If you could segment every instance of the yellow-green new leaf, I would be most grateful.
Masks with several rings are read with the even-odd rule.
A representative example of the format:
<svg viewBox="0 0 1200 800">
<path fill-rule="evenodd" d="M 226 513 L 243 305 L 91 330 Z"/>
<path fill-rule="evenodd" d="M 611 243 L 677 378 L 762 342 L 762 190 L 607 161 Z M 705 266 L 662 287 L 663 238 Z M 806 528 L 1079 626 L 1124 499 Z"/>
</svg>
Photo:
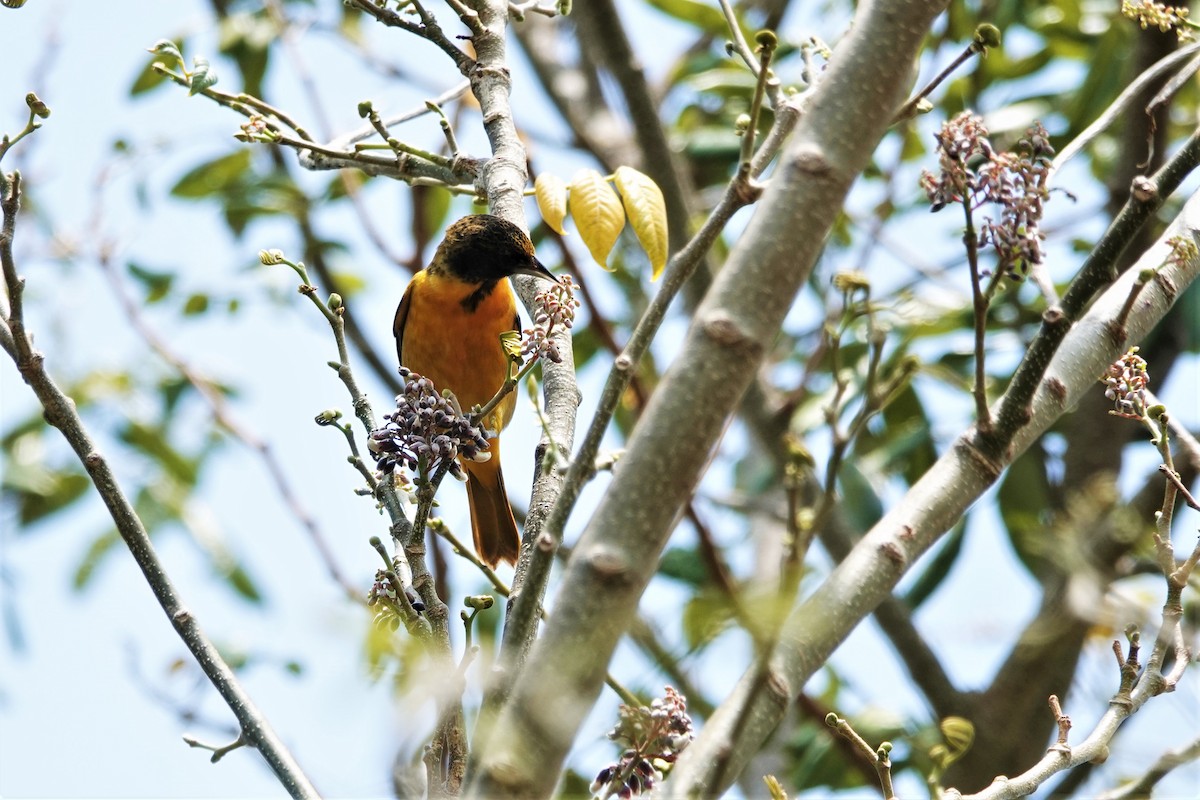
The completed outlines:
<svg viewBox="0 0 1200 800">
<path fill-rule="evenodd" d="M 666 265 L 668 254 L 668 226 L 664 199 L 661 190 L 651 178 L 637 170 L 623 165 L 615 171 L 615 182 L 621 194 L 626 214 L 633 227 L 638 239 L 649 258 L 652 268 L 652 278 L 657 280 Z"/>
<path fill-rule="evenodd" d="M 505 354 L 510 360 L 512 366 L 520 367 L 524 362 L 522 355 L 522 348 L 521 335 L 518 331 L 512 330 L 500 333 L 500 344 Z M 510 367 L 510 378 L 512 375 L 512 371 Z"/>
<path fill-rule="evenodd" d="M 596 170 L 582 169 L 575 174 L 569 187 L 571 215 L 575 221 L 581 237 L 596 262 L 607 270 L 607 259 L 624 225 L 625 217 L 621 202 L 616 193 Z"/>
<path fill-rule="evenodd" d="M 539 211 L 545 222 L 555 231 L 561 235 L 566 235 L 563 225 L 567 212 L 568 202 L 567 184 L 554 173 L 541 173 L 535 181 L 535 194 Z"/>
</svg>

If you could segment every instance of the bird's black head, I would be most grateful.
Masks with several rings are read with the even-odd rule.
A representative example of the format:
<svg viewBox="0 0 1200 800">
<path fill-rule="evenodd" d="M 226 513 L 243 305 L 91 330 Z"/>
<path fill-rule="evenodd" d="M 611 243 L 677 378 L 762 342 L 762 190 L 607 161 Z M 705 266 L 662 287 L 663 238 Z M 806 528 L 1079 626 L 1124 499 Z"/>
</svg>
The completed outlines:
<svg viewBox="0 0 1200 800">
<path fill-rule="evenodd" d="M 443 240 L 438 247 L 430 269 L 441 270 L 464 282 L 475 284 L 493 284 L 499 280 L 521 273 L 558 281 L 536 258 L 533 245 L 528 236 L 516 225 L 495 215 L 470 215 L 457 220 L 447 229 Z"/>
</svg>

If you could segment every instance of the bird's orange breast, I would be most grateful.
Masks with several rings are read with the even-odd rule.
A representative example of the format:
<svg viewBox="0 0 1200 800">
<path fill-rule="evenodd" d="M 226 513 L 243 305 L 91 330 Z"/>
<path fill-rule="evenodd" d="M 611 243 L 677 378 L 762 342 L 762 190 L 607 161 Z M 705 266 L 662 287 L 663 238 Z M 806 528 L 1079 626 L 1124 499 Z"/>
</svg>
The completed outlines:
<svg viewBox="0 0 1200 800">
<path fill-rule="evenodd" d="M 500 334 L 514 329 L 516 314 L 515 299 L 508 280 L 499 280 L 492 291 L 470 311 L 462 302 L 479 287 L 448 276 L 422 271 L 415 276 L 407 291 L 408 308 L 402 331 L 401 360 L 402 365 L 430 379 L 438 390 L 450 389 L 458 399 L 464 413 L 469 413 L 472 406 L 484 404 L 492 398 L 506 380 L 508 362 L 500 342 Z M 497 431 L 507 425 L 515 407 L 515 394 L 510 394 L 484 424 L 487 428 Z"/>
</svg>

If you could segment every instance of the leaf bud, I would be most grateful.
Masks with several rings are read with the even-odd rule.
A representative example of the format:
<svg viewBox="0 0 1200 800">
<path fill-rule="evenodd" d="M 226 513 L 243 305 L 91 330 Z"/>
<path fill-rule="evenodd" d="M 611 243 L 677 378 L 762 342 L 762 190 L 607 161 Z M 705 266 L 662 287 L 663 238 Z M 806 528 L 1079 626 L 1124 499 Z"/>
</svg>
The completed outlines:
<svg viewBox="0 0 1200 800">
<path fill-rule="evenodd" d="M 1158 194 L 1158 188 L 1154 181 L 1144 176 L 1138 176 L 1133 179 L 1131 186 L 1131 193 L 1134 199 L 1140 202 L 1149 202 L 1155 199 Z"/>
<path fill-rule="evenodd" d="M 857 291 L 861 291 L 868 294 L 872 288 L 868 277 L 864 272 L 857 270 L 849 270 L 836 273 L 832 279 L 832 283 L 835 289 L 842 293 L 849 293 Z"/>
<path fill-rule="evenodd" d="M 327 303 L 327 305 L 331 310 L 336 311 L 340 310 L 343 306 L 343 299 L 339 293 L 330 293 Z"/>
<path fill-rule="evenodd" d="M 494 598 L 490 595 L 477 595 L 464 597 L 464 602 L 465 606 L 476 611 L 481 611 L 486 610 L 492 607 L 494 603 Z"/>
<path fill-rule="evenodd" d="M 282 264 L 284 260 L 284 255 L 282 251 L 278 249 L 272 249 L 270 250 L 259 250 L 259 257 L 260 263 L 266 266 L 277 265 Z"/>
<path fill-rule="evenodd" d="M 314 419 L 317 425 L 322 426 L 326 426 L 334 423 L 342 417 L 342 412 L 337 409 L 329 409 L 319 413 Z"/>
<path fill-rule="evenodd" d="M 367 118 L 373 110 L 373 103 L 369 100 L 365 100 L 358 103 L 357 110 L 360 118 Z"/>
<path fill-rule="evenodd" d="M 156 55 L 169 56 L 182 63 L 182 56 L 178 48 L 173 41 L 162 39 L 156 42 L 151 48 L 147 48 L 147 51 Z"/>
<path fill-rule="evenodd" d="M 992 48 L 1001 46 L 1001 31 L 997 26 L 987 23 L 978 25 L 974 33 L 973 43 L 982 48 L 992 47 Z"/>
<path fill-rule="evenodd" d="M 209 61 L 203 57 L 197 56 L 193 58 L 193 69 L 187 76 L 189 88 L 189 97 L 201 93 L 218 83 L 218 78 Z"/>
<path fill-rule="evenodd" d="M 26 103 L 33 115 L 39 118 L 44 119 L 50 117 L 51 111 L 47 105 L 33 92 L 29 92 L 25 98 Z"/>
</svg>

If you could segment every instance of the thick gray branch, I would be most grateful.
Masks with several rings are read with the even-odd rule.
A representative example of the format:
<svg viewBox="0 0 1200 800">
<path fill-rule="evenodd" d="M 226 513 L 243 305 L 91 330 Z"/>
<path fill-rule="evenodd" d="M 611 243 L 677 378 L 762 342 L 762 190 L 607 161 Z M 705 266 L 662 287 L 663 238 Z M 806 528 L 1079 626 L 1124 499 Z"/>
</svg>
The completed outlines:
<svg viewBox="0 0 1200 800">
<path fill-rule="evenodd" d="M 614 479 L 570 560 L 554 613 L 515 686 L 483 753 L 479 780 L 471 787 L 477 796 L 546 796 L 551 792 L 571 741 L 599 692 L 609 658 L 653 572 L 680 509 L 690 497 L 726 420 L 755 374 L 765 350 L 776 335 L 798 289 L 809 274 L 853 180 L 864 168 L 911 83 L 911 65 L 929 25 L 945 3 L 900 0 L 863 5 L 852 33 L 841 45 L 765 194 L 762 205 L 698 311 L 681 354 L 649 404 L 614 475 Z"/>
</svg>

